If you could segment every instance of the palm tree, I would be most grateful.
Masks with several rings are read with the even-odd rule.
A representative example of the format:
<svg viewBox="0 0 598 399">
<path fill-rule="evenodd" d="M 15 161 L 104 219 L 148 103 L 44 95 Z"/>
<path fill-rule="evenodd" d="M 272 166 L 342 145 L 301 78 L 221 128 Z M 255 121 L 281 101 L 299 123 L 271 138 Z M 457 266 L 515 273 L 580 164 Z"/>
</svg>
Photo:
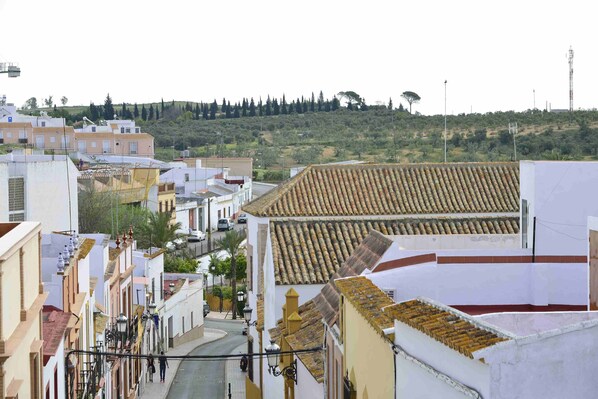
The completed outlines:
<svg viewBox="0 0 598 399">
<path fill-rule="evenodd" d="M 208 270 L 211 275 L 213 280 L 212 286 L 212 290 L 215 284 L 214 282 L 215 276 L 220 275 L 220 269 L 219 271 L 220 264 L 220 260 L 216 254 L 217 253 L 211 253 L 209 256 L 209 261 Z"/>
<path fill-rule="evenodd" d="M 245 231 L 230 230 L 225 233 L 224 237 L 217 241 L 217 246 L 226 252 L 231 257 L 231 277 L 232 299 L 232 305 L 233 313 L 232 318 L 236 320 L 237 308 L 236 276 L 237 269 L 236 260 L 241 248 L 241 243 L 245 240 L 246 236 Z"/>
<path fill-rule="evenodd" d="M 181 223 L 179 222 L 171 225 L 171 217 L 170 213 L 164 212 L 156 212 L 149 215 L 147 224 L 142 226 L 140 232 L 145 242 L 149 242 L 149 246 L 154 246 L 160 248 L 164 248 L 167 242 L 174 240 L 177 237 L 175 232 L 181 228 Z"/>
</svg>

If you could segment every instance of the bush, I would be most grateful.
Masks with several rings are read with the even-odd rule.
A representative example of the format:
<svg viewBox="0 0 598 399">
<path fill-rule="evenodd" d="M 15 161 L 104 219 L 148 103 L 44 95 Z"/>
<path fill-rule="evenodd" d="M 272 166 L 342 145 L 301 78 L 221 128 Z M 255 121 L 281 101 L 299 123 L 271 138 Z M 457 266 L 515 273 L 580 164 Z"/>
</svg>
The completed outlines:
<svg viewBox="0 0 598 399">
<path fill-rule="evenodd" d="M 195 273 L 197 270 L 197 262 L 194 258 L 179 257 L 170 254 L 166 254 L 164 260 L 164 271 L 170 273 Z"/>
</svg>

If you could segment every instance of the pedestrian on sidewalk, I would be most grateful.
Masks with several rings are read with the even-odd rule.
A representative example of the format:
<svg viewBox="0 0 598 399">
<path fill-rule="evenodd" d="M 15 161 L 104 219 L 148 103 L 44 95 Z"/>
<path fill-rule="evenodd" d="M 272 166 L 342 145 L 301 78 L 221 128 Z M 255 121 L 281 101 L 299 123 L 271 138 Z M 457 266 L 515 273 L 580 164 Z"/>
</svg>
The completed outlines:
<svg viewBox="0 0 598 399">
<path fill-rule="evenodd" d="M 147 369 L 149 376 L 149 381 L 152 382 L 153 382 L 153 374 L 155 373 L 155 369 L 154 358 L 152 353 L 150 353 L 147 359 Z"/>
<path fill-rule="evenodd" d="M 164 351 L 161 351 L 161 355 L 159 357 L 160 377 L 160 382 L 164 383 L 165 377 L 166 368 L 169 367 L 167 359 L 165 355 L 164 356 Z"/>
</svg>

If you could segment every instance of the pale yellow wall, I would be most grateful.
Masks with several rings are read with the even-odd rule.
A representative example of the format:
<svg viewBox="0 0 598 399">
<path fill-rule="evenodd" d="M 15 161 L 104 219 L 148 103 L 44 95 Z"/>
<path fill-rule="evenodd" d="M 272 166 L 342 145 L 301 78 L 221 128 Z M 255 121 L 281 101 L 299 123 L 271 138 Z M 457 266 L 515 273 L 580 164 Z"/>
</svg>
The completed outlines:
<svg viewBox="0 0 598 399">
<path fill-rule="evenodd" d="M 394 394 L 394 358 L 390 341 L 382 337 L 357 311 L 348 301 L 344 299 L 344 360 L 345 364 L 344 369 L 349 372 L 349 377 L 356 389 L 358 399 L 392 399 Z"/>
<path fill-rule="evenodd" d="M 39 246 L 38 237 L 36 236 L 30 240 L 23 246 L 24 252 L 23 256 L 24 274 L 24 286 L 25 292 L 24 303 L 25 309 L 29 309 L 32 306 L 38 295 L 40 278 L 39 273 Z"/>
<path fill-rule="evenodd" d="M 30 349 L 32 342 L 42 340 L 39 334 L 41 318 L 40 320 L 39 312 L 34 318 L 31 327 L 24 336 L 13 355 L 9 357 L 3 365 L 5 388 L 14 379 L 23 381 L 18 392 L 18 398 L 31 398 L 31 386 L 30 382 L 31 378 L 30 365 Z M 43 358 L 41 361 L 43 365 Z"/>
<path fill-rule="evenodd" d="M 6 340 L 10 337 L 18 325 L 20 320 L 20 280 L 19 257 L 19 252 L 17 251 L 7 259 L 2 265 L 2 271 L 0 293 L 2 296 L 2 309 L 0 309 L 0 314 L 2 318 L 2 339 Z"/>
</svg>

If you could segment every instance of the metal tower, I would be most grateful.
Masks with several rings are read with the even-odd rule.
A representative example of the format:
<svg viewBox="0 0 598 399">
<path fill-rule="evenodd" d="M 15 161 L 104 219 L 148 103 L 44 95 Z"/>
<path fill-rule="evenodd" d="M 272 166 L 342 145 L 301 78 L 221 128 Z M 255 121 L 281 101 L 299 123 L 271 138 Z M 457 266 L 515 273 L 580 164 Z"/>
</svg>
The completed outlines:
<svg viewBox="0 0 598 399">
<path fill-rule="evenodd" d="M 569 84 L 570 88 L 569 93 L 569 111 L 573 113 L 573 61 L 574 53 L 572 48 L 570 45 L 569 54 L 568 52 L 569 72 Z"/>
</svg>

